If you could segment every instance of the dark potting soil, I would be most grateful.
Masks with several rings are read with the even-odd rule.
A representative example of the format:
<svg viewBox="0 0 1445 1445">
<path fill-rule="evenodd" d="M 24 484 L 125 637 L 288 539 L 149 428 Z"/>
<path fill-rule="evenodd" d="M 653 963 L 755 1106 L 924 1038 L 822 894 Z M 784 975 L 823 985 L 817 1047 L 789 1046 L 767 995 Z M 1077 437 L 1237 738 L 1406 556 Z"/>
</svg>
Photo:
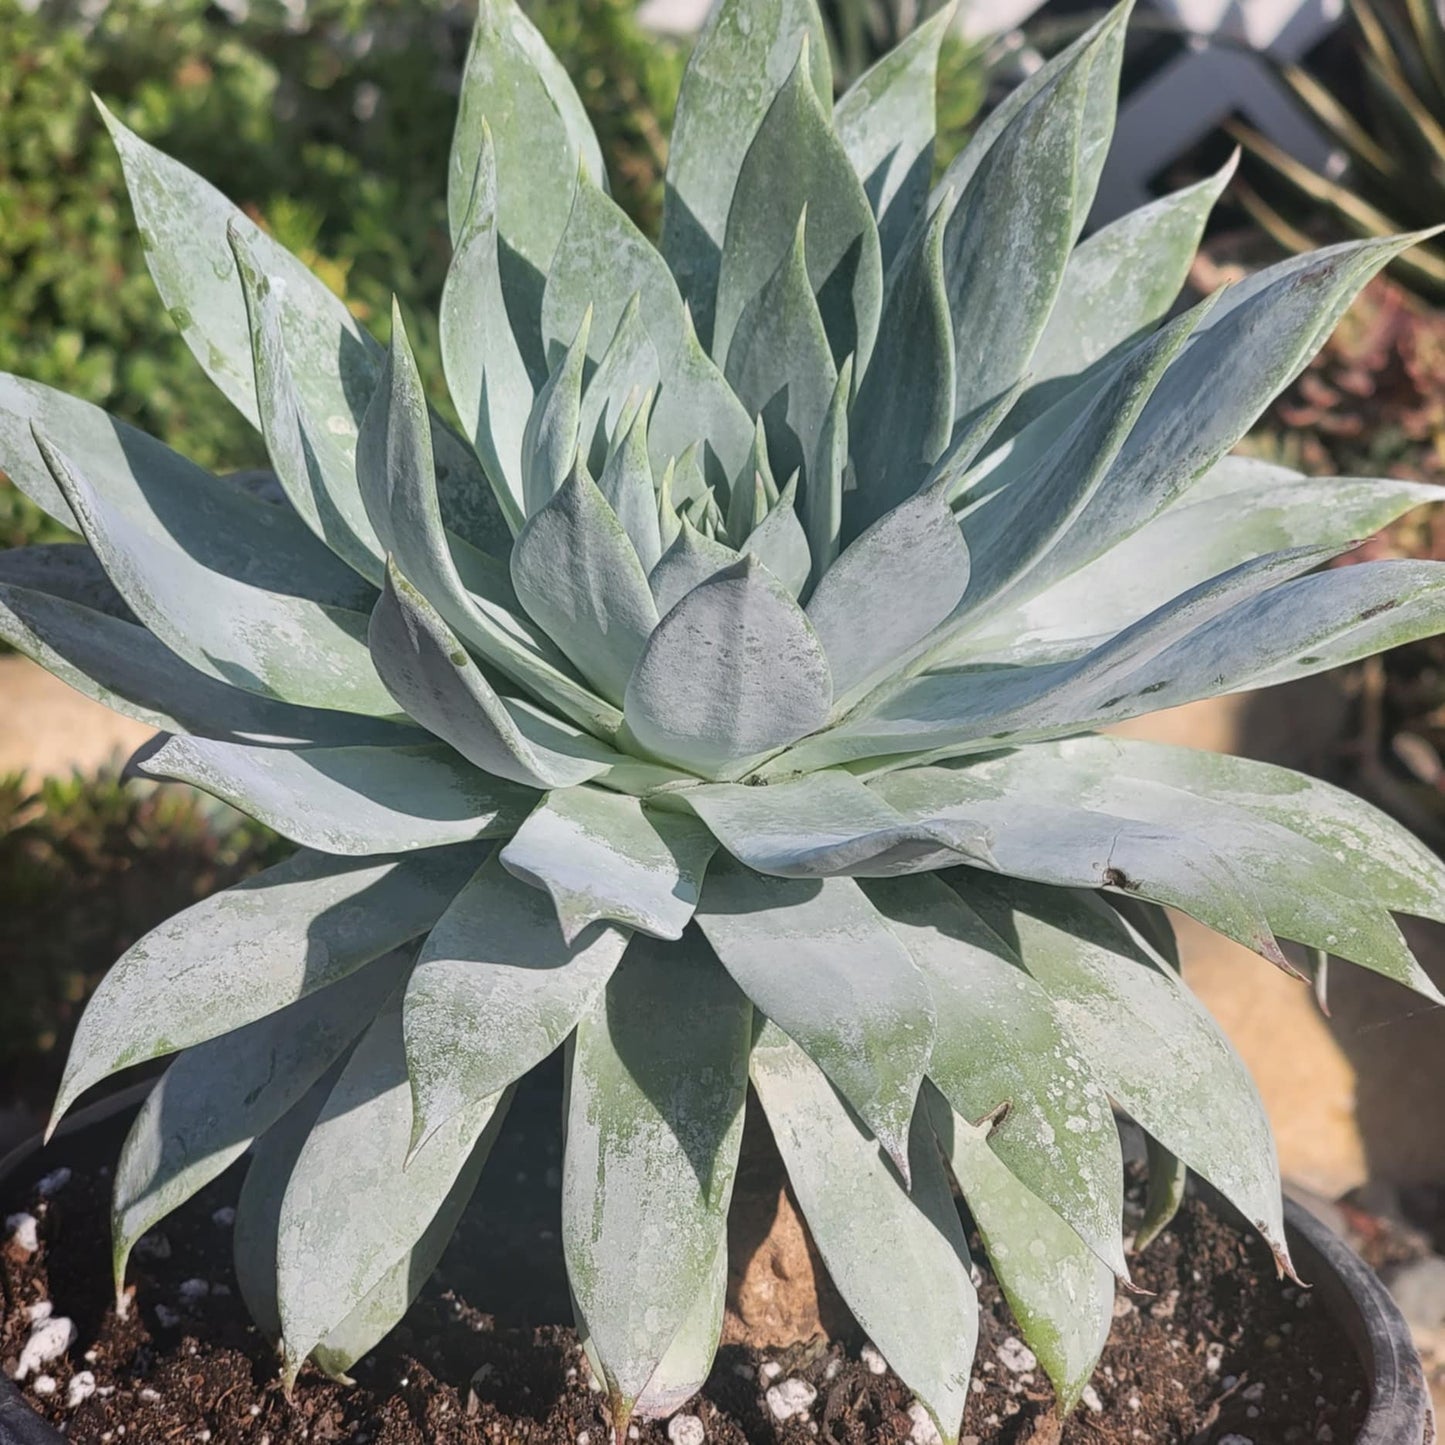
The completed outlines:
<svg viewBox="0 0 1445 1445">
<path fill-rule="evenodd" d="M 78 1333 L 71 1348 L 21 1385 L 29 1401 L 76 1445 L 341 1445 L 607 1445 L 610 1432 L 571 1327 L 560 1246 L 559 1132 L 514 1109 L 475 1201 L 441 1267 L 400 1327 L 355 1369 L 356 1386 L 344 1388 L 307 1369 L 289 1403 L 276 1382 L 275 1354 L 244 1318 L 232 1271 L 230 1213 L 242 1177 L 237 1169 L 215 1183 L 140 1246 L 131 1271 L 135 1302 L 124 1319 L 115 1314 L 108 1285 L 108 1168 L 92 1150 L 60 1142 L 0 1199 L 0 1216 L 26 1211 L 35 1217 L 39 1249 L 27 1254 L 13 1236 L 0 1250 L 0 1365 L 11 1375 L 39 1316 L 66 1317 Z M 992 1275 L 982 1266 L 980 1339 L 964 1433 L 965 1445 L 1272 1445 L 1354 1440 L 1366 1406 L 1367 1384 L 1348 1344 L 1306 1291 L 1277 1283 L 1267 1249 L 1192 1197 L 1172 1228 L 1135 1261 L 1135 1280 L 1149 1295 L 1118 1294 L 1114 1330 L 1085 1402 L 1061 1425 L 1046 1377 L 1018 1352 L 1018 1331 Z M 715 1445 L 899 1445 L 910 1440 L 912 1395 L 895 1376 L 868 1369 L 859 1338 L 769 1354 L 725 1346 L 702 1395 L 689 1406 Z M 817 1394 L 803 1413 L 781 1422 L 766 1400 L 768 1384 L 799 1379 Z M 639 1442 L 667 1442 L 666 1422 L 636 1426 Z"/>
</svg>

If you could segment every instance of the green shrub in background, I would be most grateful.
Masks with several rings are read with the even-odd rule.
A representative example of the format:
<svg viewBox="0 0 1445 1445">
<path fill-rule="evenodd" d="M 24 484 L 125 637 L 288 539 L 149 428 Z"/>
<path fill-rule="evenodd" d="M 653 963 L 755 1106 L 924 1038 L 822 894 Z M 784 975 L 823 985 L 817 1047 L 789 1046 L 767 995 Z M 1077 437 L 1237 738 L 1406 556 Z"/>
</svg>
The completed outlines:
<svg viewBox="0 0 1445 1445">
<path fill-rule="evenodd" d="M 385 335 L 392 289 L 412 316 L 433 317 L 449 255 L 444 186 L 457 83 L 473 8 L 456 0 L 239 0 L 113 0 L 104 6 L 0 1 L 0 321 L 0 367 L 74 393 L 169 441 L 205 466 L 222 471 L 265 463 L 261 439 L 238 413 L 215 410 L 210 385 L 170 323 L 148 279 L 114 151 L 88 96 L 101 93 L 128 125 L 209 178 L 322 274 L 361 319 Z M 645 228 L 654 228 L 660 207 L 663 148 L 684 56 L 643 36 L 633 22 L 631 0 L 536 0 L 531 14 L 580 85 L 605 148 L 617 197 Z M 61 534 L 6 484 L 0 484 L 0 546 L 52 539 Z M 413 330 L 425 374 L 439 379 L 435 334 Z"/>
</svg>

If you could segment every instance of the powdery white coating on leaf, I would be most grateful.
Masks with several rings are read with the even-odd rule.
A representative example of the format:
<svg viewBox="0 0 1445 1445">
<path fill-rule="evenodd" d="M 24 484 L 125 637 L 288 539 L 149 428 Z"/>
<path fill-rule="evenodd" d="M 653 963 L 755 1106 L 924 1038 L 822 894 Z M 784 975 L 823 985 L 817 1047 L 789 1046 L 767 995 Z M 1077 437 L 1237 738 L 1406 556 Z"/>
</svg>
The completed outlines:
<svg viewBox="0 0 1445 1445">
<path fill-rule="evenodd" d="M 728 209 L 719 271 L 712 351 L 732 377 L 734 336 L 746 306 L 785 259 L 800 224 L 804 227 L 808 282 L 819 303 L 834 363 L 856 354 L 860 373 L 865 369 L 877 334 L 883 286 L 878 233 L 869 202 L 814 86 L 809 40 L 804 37 L 791 73 L 766 111 L 743 159 Z"/>
<path fill-rule="evenodd" d="M 1047 990 L 1079 1049 L 1113 1098 L 1165 1147 L 1219 1189 L 1261 1233 L 1280 1261 L 1287 1261 L 1277 1156 L 1273 1136 L 1255 1084 L 1225 1036 L 1181 980 L 1153 966 L 1112 911 L 1089 895 L 970 874 L 966 895 L 987 921 L 1014 937 L 1025 967 Z"/>
<path fill-rule="evenodd" d="M 988 617 L 981 655 L 996 656 L 1000 647 L 1039 646 L 1078 639 L 1087 641 L 1132 625 L 1182 589 L 1195 586 L 1241 562 L 1296 545 L 1341 548 L 1380 529 L 1414 507 L 1445 498 L 1445 489 L 1409 481 L 1290 477 L 1219 496 L 1202 496 L 1203 480 L 1185 493 L 1178 503 L 1087 566 L 1013 610 Z"/>
<path fill-rule="evenodd" d="M 940 45 L 956 11 L 947 5 L 913 31 L 858 79 L 838 102 L 834 116 L 835 129 L 877 217 L 884 274 L 927 199 L 935 144 L 935 96 Z"/>
<path fill-rule="evenodd" d="M 367 640 L 379 675 L 407 715 L 484 771 L 526 787 L 543 788 L 577 783 L 606 772 L 608 764 L 593 754 L 608 751 L 588 736 L 579 733 L 572 747 L 562 725 L 554 729 L 555 748 L 537 744 L 527 737 L 470 654 L 425 597 L 389 563 L 383 592 L 372 614 Z"/>
<path fill-rule="evenodd" d="M 657 608 L 636 551 L 609 504 L 580 464 L 545 505 L 531 516 L 518 538 L 511 555 L 511 576 L 520 603 L 580 671 L 609 700 L 620 703 L 637 660 L 658 620 Z"/>
<path fill-rule="evenodd" d="M 952 613 L 970 583 L 970 555 L 960 527 L 942 496 L 932 489 L 896 507 L 848 547 L 823 577 L 808 604 L 807 614 L 823 645 L 834 681 L 835 705 L 841 707 L 902 658 Z"/>
<path fill-rule="evenodd" d="M 47 464 L 67 497 L 86 537 L 129 605 L 158 637 L 193 666 L 215 678 L 253 692 L 312 707 L 383 716 L 394 713 L 394 705 L 377 677 L 364 646 L 365 616 L 353 610 L 274 590 L 266 569 L 253 581 L 251 558 L 267 555 L 268 537 L 243 528 L 239 513 L 227 505 L 208 517 L 203 506 L 186 502 L 182 514 L 191 518 L 181 536 L 173 536 L 142 492 L 83 475 L 71 458 L 36 435 Z M 246 562 L 230 568 L 221 551 L 197 545 L 193 538 L 227 529 L 230 543 L 246 553 Z M 298 569 L 313 570 L 310 562 L 297 559 Z M 307 534 L 307 548 L 317 546 Z"/>
<path fill-rule="evenodd" d="M 1020 1183 L 1065 1220 L 1110 1269 L 1127 1278 L 1122 1241 L 1123 1169 L 1109 1097 L 1056 1014 L 1046 993 L 1023 969 L 1005 944 L 941 878 L 927 878 L 864 883 L 864 891 L 908 950 L 929 984 L 938 1026 L 928 1076 L 961 1116 L 973 1120 L 986 1118 L 1005 1102 L 1008 1111 L 988 1134 L 987 1145 Z M 957 884 L 966 893 L 966 873 Z"/>
<path fill-rule="evenodd" d="M 1163 319 L 1173 305 L 1186 280 L 1209 214 L 1236 167 L 1232 159 L 1215 175 L 1130 212 L 1082 241 L 1069 257 L 1059 295 L 1029 363 L 1031 387 L 1037 388 L 1022 407 L 1036 413 L 1041 392 L 1051 398 L 1081 380 L 1080 374 Z"/>
<path fill-rule="evenodd" d="M 1057 790 L 1027 787 L 1024 780 L 1009 789 L 993 781 L 988 764 L 908 769 L 876 779 L 868 786 L 907 817 L 933 821 L 956 815 L 991 831 L 991 868 L 1000 873 L 1067 888 L 1108 888 L 1176 907 L 1284 967 L 1284 962 L 1253 874 L 1237 866 L 1228 844 L 1166 821 L 1144 821 L 1090 807 Z M 1032 749 L 1018 753 L 1027 768 Z"/>
<path fill-rule="evenodd" d="M 669 151 L 660 247 L 695 318 L 703 345 L 711 346 L 718 270 L 730 208 L 743 159 L 768 109 L 794 68 L 802 36 L 807 35 L 812 86 L 824 107 L 831 105 L 833 90 L 827 38 L 817 7 L 806 0 L 723 0 L 712 12 L 691 56 L 681 85 Z"/>
<path fill-rule="evenodd" d="M 694 932 L 677 944 L 662 945 L 639 935 L 607 988 L 578 1026 L 569 1068 L 567 1147 L 562 1171 L 563 1244 L 579 1321 L 607 1381 L 616 1427 L 622 1427 L 702 1293 L 715 1281 L 741 1134 L 752 1010 Z"/>
<path fill-rule="evenodd" d="M 1132 765 L 1137 745 L 1125 739 L 1088 738 L 1037 746 L 971 767 L 968 775 L 1012 802 L 1039 796 L 1068 796 L 1085 808 L 1165 828 L 1198 841 L 1200 852 L 1227 853 L 1250 880 L 1273 932 L 1364 966 L 1440 1000 L 1388 912 L 1378 902 L 1349 855 L 1340 856 L 1283 824 L 1219 796 L 1211 772 L 1211 755 L 1137 744 L 1140 768 Z"/>
<path fill-rule="evenodd" d="M 289 1378 L 308 1354 L 343 1322 L 415 1244 L 440 1209 L 499 1102 L 498 1096 L 471 1101 L 469 1107 L 435 1132 L 425 1147 L 406 1164 L 411 1137 L 412 1103 L 402 1038 L 401 1001 L 399 993 L 359 1042 L 307 1138 L 286 1188 L 277 1235 L 277 1287 Z"/>
<path fill-rule="evenodd" d="M 1120 6 L 1007 118 L 971 173 L 963 178 L 953 167 L 940 184 L 953 188 L 956 200 L 943 241 L 956 354 L 955 415 L 961 417 L 990 402 L 1023 375 L 1058 294 L 1068 257 L 1091 205 L 1099 170 L 1089 144 L 1096 139 L 1106 144 L 1113 125 L 1117 69 L 1121 57 L 1125 8 Z"/>
<path fill-rule="evenodd" d="M 256 1137 L 277 1122 L 309 1090 L 372 1019 L 405 972 L 405 959 L 392 955 L 333 986 L 183 1052 L 148 1095 L 127 1136 L 116 1169 L 112 1206 L 113 1257 L 118 1292 L 122 1286 L 126 1261 L 137 1240 L 242 1156 Z"/>
<path fill-rule="evenodd" d="M 826 770 L 760 788 L 726 783 L 689 789 L 681 797 L 705 822 L 731 854 L 756 872 L 782 877 L 883 876 L 945 867 L 966 859 L 988 860 L 990 837 L 985 829 L 962 820 L 934 825 L 908 820 L 847 772 Z"/>
<path fill-rule="evenodd" d="M 489 128 L 495 148 L 499 207 L 499 233 L 512 250 L 544 276 L 566 222 L 580 163 L 600 185 L 605 183 L 605 166 L 600 148 L 572 82 L 531 21 L 512 0 L 482 0 L 468 50 L 448 171 L 448 209 L 455 243 L 471 197 L 485 127 Z"/>
<path fill-rule="evenodd" d="M 312 1357 L 327 1374 L 348 1384 L 344 1373 L 365 1356 L 399 1324 L 435 1270 L 476 1188 L 483 1169 L 504 1119 L 511 1097 L 511 1090 L 503 1095 L 446 1198 L 417 1241 L 317 1348 Z"/>
<path fill-rule="evenodd" d="M 455 232 L 455 248 L 442 293 L 439 316 L 441 353 L 450 396 L 514 534 L 524 518 L 521 460 L 522 438 L 536 391 L 506 310 L 505 287 L 499 256 L 495 147 L 484 117 L 478 142 L 476 168 L 464 219 Z"/>
<path fill-rule="evenodd" d="M 264 1017 L 342 979 L 362 965 L 429 929 L 478 865 L 487 845 L 473 845 L 360 862 L 304 851 L 278 865 L 175 914 L 128 949 L 101 981 L 77 1028 L 54 1110 L 58 1119 L 84 1090 L 120 1069 L 203 1042 Z"/>
<path fill-rule="evenodd" d="M 410 851 L 510 832 L 525 815 L 535 794 L 478 772 L 443 744 L 397 747 L 306 748 L 289 751 L 235 745 L 175 737 L 138 765 L 148 775 L 188 782 L 240 808 L 301 845 L 334 854 L 361 855 Z"/>
<path fill-rule="evenodd" d="M 361 401 L 340 395 L 342 382 L 334 359 L 319 367 L 305 352 L 303 336 L 293 334 L 293 342 L 302 352 L 302 365 L 294 367 L 283 327 L 288 308 L 288 281 L 283 275 L 269 276 L 243 227 L 232 221 L 227 232 L 246 303 L 256 384 L 256 400 L 268 454 L 288 501 L 315 534 L 365 578 L 379 580 L 383 551 L 357 491 L 355 469 L 357 422 L 363 408 Z M 370 397 L 375 387 L 375 360 L 366 348 L 355 347 L 358 374 L 350 379 L 362 396 Z"/>
<path fill-rule="evenodd" d="M 425 941 L 406 991 L 403 1015 L 408 1069 L 416 1107 L 414 1139 L 418 1144 L 474 1100 L 500 1091 L 553 1052 L 610 977 L 627 944 L 627 930 L 601 926 L 568 944 L 564 939 L 547 896 L 511 875 L 494 856 L 460 892 Z"/>
<path fill-rule="evenodd" d="M 501 863 L 519 878 L 550 895 L 564 938 L 572 942 L 592 923 L 602 918 L 665 939 L 679 939 L 698 902 L 704 872 L 718 844 L 704 825 L 686 815 L 651 809 L 635 798 L 598 789 L 581 787 L 553 790 L 530 815 L 501 851 Z"/>
<path fill-rule="evenodd" d="M 195 733 L 205 736 L 297 744 L 375 742 L 404 738 L 405 730 L 388 722 L 355 714 L 297 707 L 225 684 L 191 667 L 144 627 L 63 597 L 22 585 L 10 585 L 5 576 L 22 569 L 7 565 L 36 548 L 21 548 L 0 554 L 0 639 L 80 692 L 107 707 L 163 731 Z"/>
<path fill-rule="evenodd" d="M 719 958 L 757 1008 L 800 1045 L 825 1072 L 904 1172 L 907 1168 L 909 1123 L 934 1040 L 934 1013 L 927 985 L 911 958 L 855 882 L 844 878 L 809 880 L 763 877 L 721 856 L 711 866 L 697 920 Z"/>
<path fill-rule="evenodd" d="M 823 724 L 832 699 L 831 681 L 822 647 L 802 611 L 760 564 L 750 557 L 702 583 L 680 601 L 655 628 L 628 683 L 624 711 L 628 728 L 645 751 L 713 777 L 758 755 L 786 745 Z"/>
<path fill-rule="evenodd" d="M 938 1151 L 922 1110 L 915 1116 L 909 1146 L 913 1190 L 906 1192 L 896 1172 L 823 1075 L 777 1027 L 770 1023 L 756 1041 L 749 1070 L 804 1216 L 830 1274 L 855 1317 L 902 1380 L 923 1399 L 946 1441 L 957 1441 L 977 1337 L 977 1305 L 966 1244 Z"/>
</svg>

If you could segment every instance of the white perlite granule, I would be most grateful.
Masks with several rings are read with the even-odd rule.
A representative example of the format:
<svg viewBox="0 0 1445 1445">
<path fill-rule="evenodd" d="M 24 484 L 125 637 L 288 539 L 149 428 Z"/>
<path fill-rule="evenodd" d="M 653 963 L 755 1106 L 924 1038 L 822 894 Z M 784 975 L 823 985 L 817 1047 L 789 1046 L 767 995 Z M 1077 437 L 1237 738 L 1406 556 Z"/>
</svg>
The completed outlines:
<svg viewBox="0 0 1445 1445">
<path fill-rule="evenodd" d="M 1102 1413 L 1104 1407 L 1100 1397 L 1094 1386 L 1090 1384 L 1085 1386 L 1080 1397 L 1083 1404 L 1092 1413 Z"/>
<path fill-rule="evenodd" d="M 1038 1364 L 1037 1356 L 1020 1340 L 1011 1336 L 1006 1338 L 996 1349 L 995 1353 L 1006 1369 L 1012 1373 L 1019 1374 L 1035 1370 Z"/>
<path fill-rule="evenodd" d="M 86 1369 L 74 1375 L 69 1382 L 66 1399 L 67 1408 L 74 1409 L 97 1392 L 97 1385 L 94 1373 Z"/>
<path fill-rule="evenodd" d="M 703 1445 L 705 1434 L 703 1423 L 698 1416 L 687 1413 L 678 1413 L 668 1422 L 667 1433 L 671 1445 Z"/>
<path fill-rule="evenodd" d="M 803 1379 L 792 1377 L 769 1387 L 766 1393 L 767 1404 L 774 1418 L 781 1422 L 807 1413 L 816 1398 L 816 1390 Z"/>
<path fill-rule="evenodd" d="M 909 1416 L 911 1423 L 909 1439 L 911 1445 L 942 1445 L 941 1437 L 935 1423 L 921 1403 L 916 1401 L 909 1407 Z"/>
<path fill-rule="evenodd" d="M 870 1373 L 876 1375 L 883 1375 L 887 1369 L 887 1364 L 882 1355 L 872 1343 L 868 1342 L 864 1344 L 860 1353 L 861 1361 Z"/>
<path fill-rule="evenodd" d="M 30 1374 L 41 1372 L 43 1367 L 62 1357 L 76 1340 L 78 1332 L 72 1321 L 65 1317 L 50 1317 L 36 1323 L 19 1357 L 14 1378 L 23 1382 Z"/>
<path fill-rule="evenodd" d="M 39 1250 L 38 1222 L 34 1216 L 28 1213 L 17 1213 L 7 1217 L 5 1223 L 6 1234 L 10 1241 L 27 1254 L 34 1254 Z"/>
</svg>

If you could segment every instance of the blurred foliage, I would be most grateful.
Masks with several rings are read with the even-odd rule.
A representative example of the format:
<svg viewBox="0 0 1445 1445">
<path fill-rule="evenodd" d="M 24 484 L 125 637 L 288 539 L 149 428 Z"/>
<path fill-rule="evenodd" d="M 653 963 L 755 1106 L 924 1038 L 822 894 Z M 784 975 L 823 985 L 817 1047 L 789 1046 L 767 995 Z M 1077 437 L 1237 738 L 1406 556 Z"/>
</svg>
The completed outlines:
<svg viewBox="0 0 1445 1445">
<path fill-rule="evenodd" d="M 74 1022 L 99 977 L 126 948 L 172 913 L 286 855 L 292 848 L 256 823 L 185 787 L 125 784 L 113 773 L 94 778 L 54 779 L 32 786 L 16 775 L 0 776 L 0 976 L 5 982 L 5 1006 L 0 1009 L 0 1102 L 20 1094 L 37 1104 L 53 1089 Z"/>
<path fill-rule="evenodd" d="M 99 93 L 132 128 L 209 179 L 316 269 L 361 320 L 384 334 L 393 290 L 417 324 L 411 335 L 433 384 L 440 383 L 434 316 L 449 256 L 445 202 L 446 156 L 472 12 L 457 0 L 230 0 L 223 7 L 200 0 L 83 0 L 80 4 L 0 2 L 0 288 L 0 368 L 40 380 L 105 406 L 217 471 L 262 464 L 261 438 L 213 389 L 168 320 L 149 280 L 116 157 L 88 94 Z M 659 219 L 665 141 L 684 57 L 676 47 L 646 39 L 633 22 L 631 0 L 529 0 L 526 6 L 575 79 L 604 144 L 618 200 L 648 229 Z M 0 544 L 11 545 L 57 535 L 36 509 L 6 486 L 0 489 Z"/>
<path fill-rule="evenodd" d="M 1302 67 L 1288 67 L 1283 75 L 1316 124 L 1330 137 L 1348 163 L 1343 176 L 1319 176 L 1259 134 L 1241 125 L 1234 130 L 1258 162 L 1249 184 L 1235 189 L 1258 223 L 1292 250 L 1307 250 L 1320 242 L 1316 230 L 1322 221 L 1339 233 L 1379 236 L 1438 225 L 1445 217 L 1445 13 L 1436 0 L 1349 0 L 1363 95 L 1334 90 Z M 1445 302 L 1445 246 L 1438 241 L 1411 249 L 1391 265 L 1394 276 L 1431 302 Z"/>
</svg>

